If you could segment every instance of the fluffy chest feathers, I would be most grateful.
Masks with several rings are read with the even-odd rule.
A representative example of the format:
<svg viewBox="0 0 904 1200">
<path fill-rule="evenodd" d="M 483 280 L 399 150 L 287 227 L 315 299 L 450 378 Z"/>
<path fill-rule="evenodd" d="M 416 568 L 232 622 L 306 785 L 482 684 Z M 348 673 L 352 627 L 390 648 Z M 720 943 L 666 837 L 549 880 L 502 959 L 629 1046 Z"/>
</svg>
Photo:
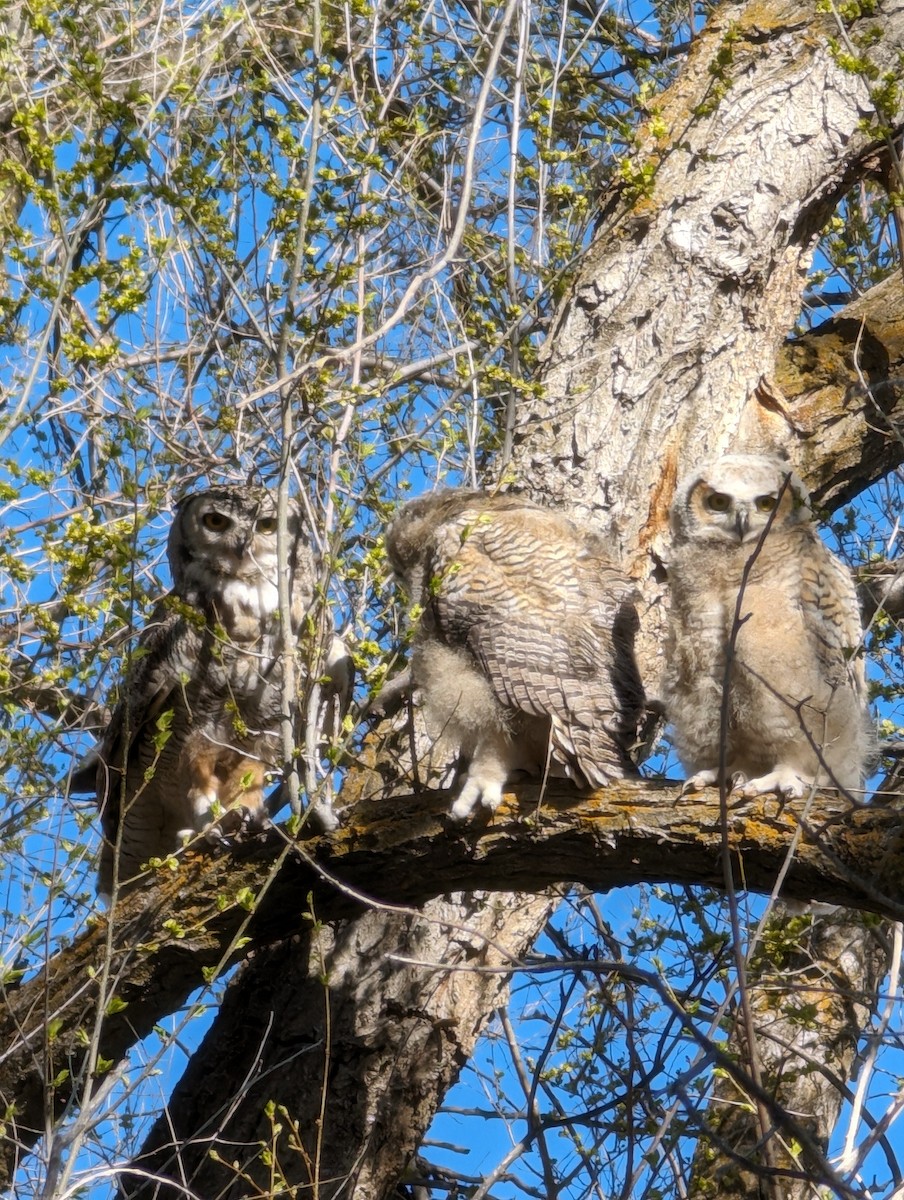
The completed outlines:
<svg viewBox="0 0 904 1200">
<path fill-rule="evenodd" d="M 256 648 L 263 653 L 272 653 L 271 643 L 278 628 L 279 607 L 276 563 L 261 562 L 230 573 L 220 573 L 200 564 L 196 565 L 186 588 L 186 599 L 201 610 L 212 614 L 215 622 L 225 630 L 229 641 L 243 645 L 259 644 Z"/>
<path fill-rule="evenodd" d="M 220 592 L 217 609 L 229 630 L 230 623 L 236 627 L 229 631 L 234 640 L 243 641 L 262 634 L 276 624 L 278 609 L 278 590 L 275 583 L 259 574 L 256 578 L 245 579 L 239 578 L 227 579 Z"/>
<path fill-rule="evenodd" d="M 803 547 L 799 539 L 783 536 L 770 539 L 769 556 L 761 554 L 751 563 L 756 545 L 714 546 L 705 552 L 695 545 L 684 546 L 675 554 L 670 570 L 674 626 L 693 638 L 702 655 L 720 663 L 724 662 L 725 649 L 734 631 L 736 646 L 760 647 L 780 635 L 784 648 L 790 635 L 803 636 L 806 627 L 800 564 Z"/>
<path fill-rule="evenodd" d="M 822 694 L 847 681 L 851 670 L 847 659 L 858 641 L 856 599 L 845 571 L 813 531 L 803 528 L 775 532 L 754 559 L 756 544 L 708 548 L 707 553 L 691 545 L 681 547 L 670 570 L 673 598 L 672 661 L 686 680 L 703 675 L 722 685 L 730 640 L 734 648 L 733 677 L 753 673 L 763 684 L 781 690 L 791 701 Z"/>
</svg>

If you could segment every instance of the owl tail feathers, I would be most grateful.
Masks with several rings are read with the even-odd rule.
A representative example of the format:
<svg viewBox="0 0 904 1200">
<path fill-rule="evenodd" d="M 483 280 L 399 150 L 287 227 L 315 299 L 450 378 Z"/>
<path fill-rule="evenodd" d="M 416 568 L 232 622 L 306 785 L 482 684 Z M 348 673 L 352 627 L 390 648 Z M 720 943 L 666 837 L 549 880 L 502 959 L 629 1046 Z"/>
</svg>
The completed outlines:
<svg viewBox="0 0 904 1200">
<path fill-rule="evenodd" d="M 553 718 L 550 734 L 552 760 L 579 788 L 593 790 L 605 787 L 617 780 L 633 776 L 636 772 L 627 753 L 616 738 L 606 728 L 567 727 Z"/>
</svg>

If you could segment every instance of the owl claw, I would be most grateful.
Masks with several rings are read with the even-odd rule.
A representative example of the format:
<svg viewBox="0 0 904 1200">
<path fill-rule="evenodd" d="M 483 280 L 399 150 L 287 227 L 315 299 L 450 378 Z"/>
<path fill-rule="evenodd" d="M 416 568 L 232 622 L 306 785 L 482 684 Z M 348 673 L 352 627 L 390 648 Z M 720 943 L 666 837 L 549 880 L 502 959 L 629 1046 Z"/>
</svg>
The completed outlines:
<svg viewBox="0 0 904 1200">
<path fill-rule="evenodd" d="M 683 785 L 681 789 L 681 795 L 685 795 L 702 790 L 707 787 L 715 784 L 717 780 L 717 771 L 706 769 L 698 772 L 688 778 Z"/>
<path fill-rule="evenodd" d="M 450 815 L 454 821 L 464 821 L 470 816 L 475 806 L 479 804 L 493 812 L 499 807 L 502 799 L 502 784 L 494 780 L 487 781 L 468 777 L 450 811 Z"/>
<path fill-rule="evenodd" d="M 203 832 L 202 837 L 207 844 L 215 849 L 224 849 L 230 847 L 234 840 L 234 837 L 222 827 L 218 820 L 209 825 Z"/>
<path fill-rule="evenodd" d="M 697 772 L 687 779 L 683 786 L 680 794 L 684 795 L 702 790 L 708 787 L 717 785 L 719 781 L 718 771 L 714 769 L 707 769 Z M 732 794 L 738 793 L 743 794 L 743 789 L 747 783 L 747 776 L 742 771 L 735 771 L 728 778 L 728 792 Z"/>
<path fill-rule="evenodd" d="M 789 768 L 778 768 L 773 772 L 748 782 L 740 791 L 740 795 L 747 800 L 774 792 L 780 799 L 802 798 L 813 785 L 812 781 L 806 780 Z"/>
<path fill-rule="evenodd" d="M 269 826 L 270 822 L 266 813 L 260 808 L 253 809 L 243 805 L 235 805 L 205 829 L 204 836 L 209 843 L 215 846 L 228 846 L 247 837 L 255 835 Z"/>
</svg>

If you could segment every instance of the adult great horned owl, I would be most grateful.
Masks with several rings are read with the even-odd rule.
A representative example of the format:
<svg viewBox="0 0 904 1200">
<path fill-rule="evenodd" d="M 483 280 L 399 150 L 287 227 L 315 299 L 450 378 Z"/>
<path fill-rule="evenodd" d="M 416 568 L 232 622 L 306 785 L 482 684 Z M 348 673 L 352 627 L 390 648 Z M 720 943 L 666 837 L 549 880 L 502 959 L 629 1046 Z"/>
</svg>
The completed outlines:
<svg viewBox="0 0 904 1200">
<path fill-rule="evenodd" d="M 634 611 L 632 583 L 617 569 L 603 539 L 559 514 L 512 495 L 450 490 L 407 502 L 389 526 L 385 539 L 390 562 L 413 602 L 422 608 L 412 648 L 412 683 L 422 692 L 428 729 L 457 743 L 469 766 L 451 813 L 455 819 L 466 818 L 478 802 L 492 811 L 499 805 L 505 781 L 516 771 L 565 775 L 581 786 L 597 787 L 634 772 L 629 752 L 643 707 L 643 694 L 633 656 Z"/>
<path fill-rule="evenodd" d="M 668 568 L 672 607 L 667 654 L 666 705 L 679 757 L 691 776 L 688 788 L 716 783 L 723 760 L 726 780 L 748 797 L 768 792 L 800 797 L 813 783 L 856 789 L 862 786 L 871 751 L 863 660 L 858 654 L 862 633 L 856 594 L 849 570 L 824 546 L 813 524 L 807 491 L 798 476 L 779 458 L 731 453 L 699 468 L 679 483 L 671 511 L 673 546 Z"/>
<path fill-rule="evenodd" d="M 168 541 L 168 556 L 174 590 L 158 604 L 134 654 L 115 709 L 102 740 L 76 774 L 74 790 L 95 790 L 100 810 L 104 838 L 98 877 L 98 891 L 109 896 L 115 883 L 128 886 L 148 859 L 167 855 L 227 809 L 238 808 L 253 823 L 264 819 L 264 774 L 282 765 L 283 662 L 278 599 L 277 513 L 275 496 L 262 487 L 216 487 L 186 496 L 177 506 Z M 292 637 L 296 636 L 314 595 L 314 565 L 299 506 L 290 502 L 288 517 L 288 555 Z"/>
</svg>

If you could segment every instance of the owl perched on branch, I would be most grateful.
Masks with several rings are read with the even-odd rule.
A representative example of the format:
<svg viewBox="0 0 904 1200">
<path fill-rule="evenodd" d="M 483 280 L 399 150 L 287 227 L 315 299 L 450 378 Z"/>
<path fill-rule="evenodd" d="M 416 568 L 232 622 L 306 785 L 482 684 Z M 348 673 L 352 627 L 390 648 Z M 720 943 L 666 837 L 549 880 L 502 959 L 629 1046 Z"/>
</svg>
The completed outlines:
<svg viewBox="0 0 904 1200">
<path fill-rule="evenodd" d="M 451 816 L 464 820 L 478 803 L 493 812 L 500 803 L 504 784 L 516 772 L 565 776 L 583 787 L 598 787 L 634 772 L 629 753 L 643 709 L 643 693 L 632 651 L 636 620 L 633 585 L 620 571 L 603 539 L 560 514 L 515 496 L 451 490 L 407 502 L 389 526 L 385 537 L 389 561 L 419 613 L 412 650 L 412 683 L 421 693 L 429 732 L 457 743 L 468 767 Z"/>
<path fill-rule="evenodd" d="M 814 784 L 858 790 L 863 785 L 873 747 L 869 727 L 858 603 L 850 571 L 824 545 L 814 527 L 806 488 L 789 466 L 777 458 L 732 453 L 705 465 L 679 482 L 671 511 L 673 546 L 668 566 L 671 610 L 667 656 L 666 705 L 679 758 L 690 775 L 688 789 L 717 783 L 723 763 L 726 781 L 747 797 L 769 792 L 800 797 Z"/>
<path fill-rule="evenodd" d="M 97 796 L 104 836 L 97 891 L 109 897 L 115 884 L 128 887 L 150 857 L 164 857 L 230 809 L 241 819 L 233 824 L 261 824 L 265 818 L 264 784 L 267 773 L 281 770 L 284 760 L 280 723 L 287 708 L 283 695 L 284 663 L 278 595 L 277 498 L 263 487 L 216 487 L 187 496 L 178 504 L 167 544 L 174 589 L 157 606 L 132 658 L 120 690 L 120 699 L 102 739 L 73 777 L 72 791 L 93 791 Z M 300 508 L 290 501 L 287 545 L 291 626 L 289 648 L 296 643 L 314 595 L 314 562 Z M 335 637 L 329 655 L 334 672 L 327 686 L 337 692 L 347 682 L 341 644 Z M 304 680 L 307 665 L 300 662 L 299 673 Z M 293 712 L 294 737 L 300 732 Z"/>
</svg>

